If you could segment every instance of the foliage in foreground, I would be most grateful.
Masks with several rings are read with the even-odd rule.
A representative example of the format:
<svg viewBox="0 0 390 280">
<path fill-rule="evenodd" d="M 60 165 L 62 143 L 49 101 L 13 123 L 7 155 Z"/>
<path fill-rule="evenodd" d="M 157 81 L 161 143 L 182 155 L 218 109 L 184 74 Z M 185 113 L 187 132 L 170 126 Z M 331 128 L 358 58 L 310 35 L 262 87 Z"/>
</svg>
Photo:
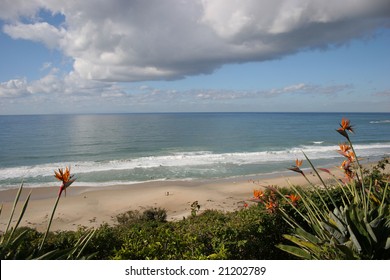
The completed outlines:
<svg viewBox="0 0 390 280">
<path fill-rule="evenodd" d="M 62 182 L 50 217 L 48 221 L 47 229 L 43 236 L 34 230 L 27 228 L 19 228 L 19 225 L 25 213 L 31 196 L 31 191 L 29 194 L 23 205 L 20 213 L 15 224 L 11 226 L 14 216 L 23 188 L 23 182 L 21 185 L 15 197 L 14 203 L 10 214 L 8 223 L 5 230 L 0 236 L 0 259 L 86 259 L 91 258 L 93 254 L 88 255 L 84 254 L 84 250 L 87 244 L 89 243 L 95 232 L 94 230 L 89 230 L 85 232 L 70 244 L 64 248 L 59 248 L 55 247 L 49 250 L 46 243 L 47 239 L 50 234 L 50 228 L 57 207 L 62 194 L 76 180 L 70 173 L 70 168 L 67 167 L 64 172 L 62 168 L 54 172 L 56 178 Z M 1 214 L 2 207 L 1 205 L 0 214 Z"/>
<path fill-rule="evenodd" d="M 381 161 L 373 168 L 372 172 L 364 172 L 349 137 L 348 131 L 353 132 L 349 120 L 343 119 L 337 130 L 348 142 L 340 145 L 339 153 L 346 158 L 340 167 L 346 175 L 346 182 L 341 182 L 334 177 L 336 188 L 342 191 L 340 195 L 341 201 L 336 202 L 329 192 L 330 188 L 323 180 L 321 176 L 306 155 L 305 156 L 311 167 L 322 183 L 325 193 L 319 196 L 321 201 L 316 203 L 310 195 L 310 191 L 317 191 L 318 187 L 313 185 L 307 178 L 305 174 L 300 168 L 302 161 L 296 161 L 297 165 L 290 169 L 299 173 L 308 181 L 312 188 L 310 190 L 291 186 L 296 196 L 302 200 L 301 210 L 289 200 L 285 198 L 286 202 L 295 210 L 295 216 L 288 212 L 285 207 L 279 207 L 279 211 L 294 230 L 293 234 L 285 234 L 284 236 L 291 244 L 279 244 L 279 248 L 302 259 L 390 259 L 390 210 L 389 177 L 382 173 L 384 167 L 388 162 L 387 158 Z M 333 204 L 329 207 L 324 201 L 327 196 L 331 199 Z M 283 197 L 277 188 L 272 188 L 277 192 Z M 331 174 L 329 170 L 323 169 L 321 170 Z M 300 221 L 295 218 L 298 214 Z"/>
<path fill-rule="evenodd" d="M 83 254 L 87 255 L 94 254 L 93 259 L 164 259 L 168 260 L 181 259 L 288 259 L 295 258 L 278 249 L 274 246 L 282 241 L 282 233 L 289 230 L 288 224 L 279 216 L 271 215 L 260 207 L 254 206 L 246 209 L 228 213 L 224 213 L 214 210 L 207 210 L 196 216 L 192 216 L 177 222 L 162 221 L 154 218 L 145 219 L 145 212 L 161 213 L 163 209 L 149 209 L 142 213 L 131 211 L 119 216 L 117 225 L 113 226 L 105 224 L 99 227 L 89 243 L 84 249 Z M 77 231 L 67 231 L 50 233 L 47 239 L 45 249 L 50 250 L 60 250 L 70 247 L 81 236 L 85 235 L 86 229 L 81 228 Z M 29 228 L 29 236 L 24 240 L 24 244 L 36 244 L 43 235 Z M 27 254 L 29 247 L 23 245 L 23 249 Z M 26 254 L 18 256 L 23 259 Z"/>
</svg>

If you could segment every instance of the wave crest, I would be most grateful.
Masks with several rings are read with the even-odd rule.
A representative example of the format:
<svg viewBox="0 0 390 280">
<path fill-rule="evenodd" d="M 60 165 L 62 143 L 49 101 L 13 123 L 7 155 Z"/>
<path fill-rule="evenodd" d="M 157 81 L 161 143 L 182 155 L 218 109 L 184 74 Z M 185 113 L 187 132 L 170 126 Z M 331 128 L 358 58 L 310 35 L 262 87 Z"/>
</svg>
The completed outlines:
<svg viewBox="0 0 390 280">
<path fill-rule="evenodd" d="M 131 159 L 121 159 L 106 161 L 88 161 L 68 162 L 52 163 L 33 166 L 25 166 L 5 168 L 0 169 L 0 180 L 34 177 L 46 177 L 53 176 L 53 170 L 58 167 L 71 166 L 73 171 L 77 174 L 100 172 L 132 170 L 143 170 L 153 168 L 189 168 L 197 166 L 202 166 L 206 167 L 211 166 L 215 167 L 228 164 L 237 166 L 257 164 L 266 164 L 272 162 L 286 162 L 286 164 L 293 162 L 297 158 L 302 158 L 302 150 L 311 160 L 320 159 L 330 159 L 340 157 L 336 152 L 338 146 L 322 146 L 316 144 L 312 145 L 304 145 L 283 150 L 248 152 L 216 153 L 209 151 L 179 152 L 167 155 L 142 157 Z M 363 157 L 376 156 L 382 156 L 390 153 L 390 143 L 377 143 L 375 144 L 367 144 L 355 145 L 358 154 Z"/>
</svg>

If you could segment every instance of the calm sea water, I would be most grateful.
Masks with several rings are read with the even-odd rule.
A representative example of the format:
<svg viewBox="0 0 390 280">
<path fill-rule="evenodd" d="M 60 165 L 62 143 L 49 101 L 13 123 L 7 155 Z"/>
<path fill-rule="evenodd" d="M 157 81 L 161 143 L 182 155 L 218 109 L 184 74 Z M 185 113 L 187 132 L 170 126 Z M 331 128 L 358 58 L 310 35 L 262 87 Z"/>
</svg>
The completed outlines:
<svg viewBox="0 0 390 280">
<path fill-rule="evenodd" d="M 22 116 L 0 116 L 0 188 L 17 187 L 23 179 L 27 187 L 58 185 L 53 175 L 53 170 L 70 165 L 77 178 L 77 185 L 97 186 L 157 180 L 225 178 L 246 175 L 250 176 L 283 172 L 298 158 L 303 158 L 302 150 L 318 165 L 331 166 L 340 163 L 342 157 L 336 152 L 337 144 L 343 142 L 342 137 L 335 131 L 343 116 L 350 119 L 356 131 L 352 138 L 359 156 L 374 160 L 390 154 L 390 113 L 365 114 L 357 113 L 350 114 L 328 113 L 173 113 L 171 114 L 123 114 L 101 115 L 56 115 Z"/>
</svg>

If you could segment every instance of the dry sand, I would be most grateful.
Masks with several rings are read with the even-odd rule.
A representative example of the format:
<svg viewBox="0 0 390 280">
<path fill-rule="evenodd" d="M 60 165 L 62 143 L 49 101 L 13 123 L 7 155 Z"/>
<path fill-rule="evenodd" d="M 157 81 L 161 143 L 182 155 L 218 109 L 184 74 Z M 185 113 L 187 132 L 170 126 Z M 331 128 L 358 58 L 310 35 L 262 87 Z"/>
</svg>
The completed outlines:
<svg viewBox="0 0 390 280">
<path fill-rule="evenodd" d="M 126 185 L 93 188 L 79 186 L 75 183 L 67 189 L 67 196 L 62 196 L 58 205 L 52 224 L 51 230 L 76 230 L 79 226 L 92 227 L 97 227 L 103 223 L 114 224 L 116 215 L 131 210 L 141 210 L 152 207 L 160 207 L 167 210 L 168 220 L 177 220 L 190 215 L 191 211 L 191 204 L 196 200 L 201 206 L 200 210 L 213 209 L 224 211 L 232 211 L 242 208 L 245 202 L 252 198 L 253 190 L 268 185 L 289 186 L 290 183 L 302 185 L 306 184 L 304 178 L 298 174 L 291 172 L 285 177 L 256 179 L 255 183 L 247 178 L 238 178 L 226 180 L 206 181 L 163 181 Z M 21 203 L 25 200 L 29 192 L 32 192 L 29 204 L 21 225 L 31 227 L 41 231 L 45 230 L 50 215 L 58 193 L 58 188 L 39 188 L 29 189 L 27 184 L 22 192 Z M 0 201 L 3 205 L 0 221 L 0 231 L 5 229 L 17 190 L 5 190 L 0 192 Z M 20 215 L 21 202 L 14 215 L 15 219 Z M 309 177 L 316 183 L 316 177 L 310 173 Z M 340 175 L 339 171 L 334 171 Z"/>
</svg>

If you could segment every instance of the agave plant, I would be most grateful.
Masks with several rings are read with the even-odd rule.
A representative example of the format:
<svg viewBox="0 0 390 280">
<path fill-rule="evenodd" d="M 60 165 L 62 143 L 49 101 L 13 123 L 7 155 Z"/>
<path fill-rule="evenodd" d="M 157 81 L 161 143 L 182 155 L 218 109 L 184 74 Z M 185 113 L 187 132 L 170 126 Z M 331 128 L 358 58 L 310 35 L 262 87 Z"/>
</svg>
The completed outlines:
<svg viewBox="0 0 390 280">
<path fill-rule="evenodd" d="M 294 229 L 293 234 L 287 234 L 283 236 L 293 245 L 279 244 L 277 247 L 302 259 L 390 259 L 390 214 L 388 186 L 389 182 L 385 182 L 383 189 L 374 188 L 374 182 L 365 183 L 363 172 L 347 131 L 353 132 L 349 120 L 343 119 L 337 131 L 347 139 L 348 143 L 340 145 L 340 153 L 346 157 L 341 167 L 346 176 L 347 182 L 340 182 L 329 170 L 321 169 L 334 177 L 335 186 L 328 186 L 323 179 L 308 157 L 304 154 L 311 167 L 322 183 L 326 194 L 331 199 L 333 210 L 329 209 L 322 194 L 318 192 L 318 188 L 310 182 L 298 165 L 290 169 L 301 174 L 310 184 L 312 188 L 306 189 L 291 186 L 301 200 L 303 210 L 299 209 L 286 198 L 287 203 L 291 206 L 308 225 L 309 229 L 296 221 L 282 206 L 279 210 L 285 219 Z M 330 188 L 342 188 L 342 205 L 336 205 L 331 194 Z M 311 194 L 313 190 L 319 195 L 321 203 L 314 203 Z M 283 197 L 278 189 L 274 189 Z"/>
</svg>

